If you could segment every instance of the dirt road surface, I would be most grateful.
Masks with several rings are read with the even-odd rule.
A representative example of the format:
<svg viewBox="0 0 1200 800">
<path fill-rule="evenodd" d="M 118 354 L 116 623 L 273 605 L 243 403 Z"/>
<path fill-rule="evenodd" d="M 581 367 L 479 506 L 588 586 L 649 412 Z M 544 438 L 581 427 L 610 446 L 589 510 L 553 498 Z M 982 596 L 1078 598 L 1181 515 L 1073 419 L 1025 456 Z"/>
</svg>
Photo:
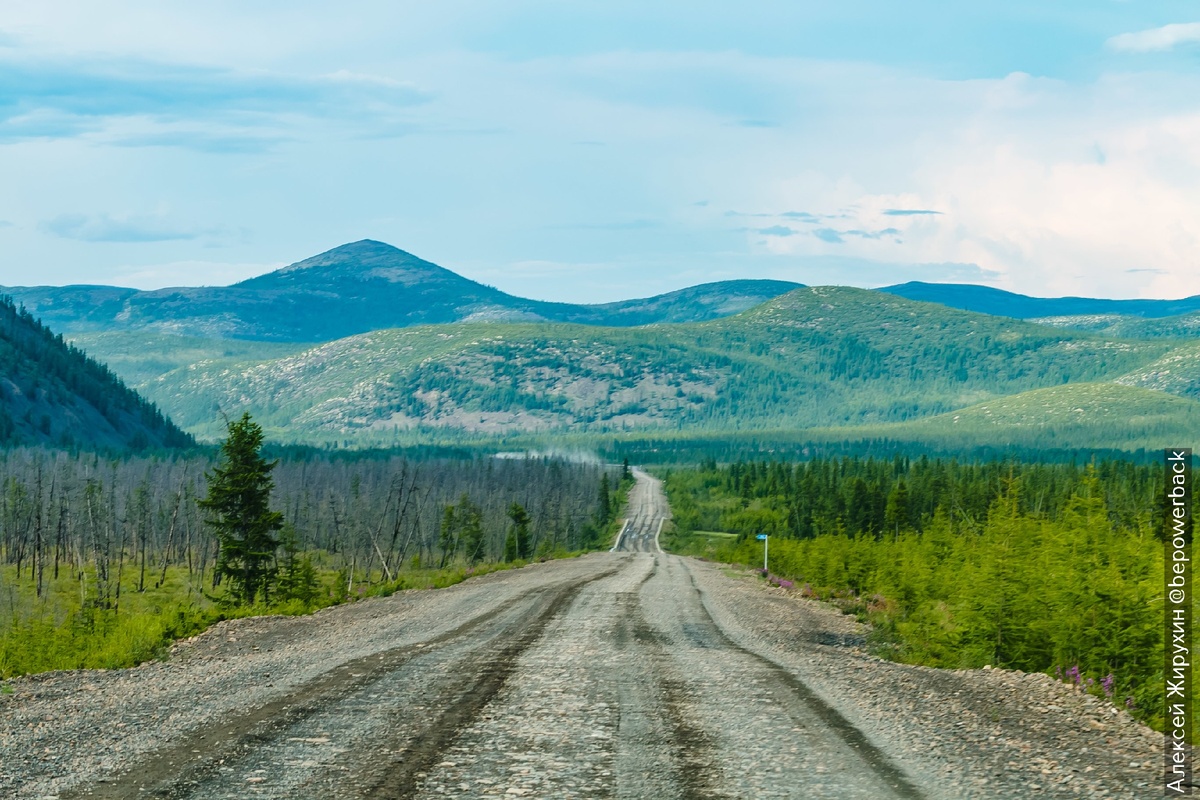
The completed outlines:
<svg viewBox="0 0 1200 800">
<path fill-rule="evenodd" d="M 638 468 L 632 470 L 636 482 L 629 492 L 626 518 L 613 548 L 613 552 L 635 552 L 662 553 L 658 539 L 664 522 L 670 518 L 669 506 L 662 490 L 661 481 Z"/>
<path fill-rule="evenodd" d="M 1161 739 L 1112 707 L 1041 676 L 991 670 L 943 671 L 887 663 L 865 653 L 863 629 L 851 618 L 734 570 L 658 552 L 656 534 L 668 509 L 655 480 L 640 472 L 627 529 L 613 551 L 480 577 L 445 590 L 404 593 L 327 610 L 305 618 L 261 618 L 224 623 L 175 649 L 170 659 L 129 670 L 61 672 L 10 682 L 14 693 L 0 696 L 0 797 L 142 799 L 538 797 L 542 798 L 904 798 L 1155 797 Z"/>
</svg>

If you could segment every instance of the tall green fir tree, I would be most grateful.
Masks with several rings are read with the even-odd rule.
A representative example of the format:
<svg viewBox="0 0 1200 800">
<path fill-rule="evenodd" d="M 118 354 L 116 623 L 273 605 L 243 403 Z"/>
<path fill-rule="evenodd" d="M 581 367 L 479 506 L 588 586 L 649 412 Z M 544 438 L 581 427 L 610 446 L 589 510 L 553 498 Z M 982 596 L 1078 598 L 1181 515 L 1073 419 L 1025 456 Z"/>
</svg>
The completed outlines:
<svg viewBox="0 0 1200 800">
<path fill-rule="evenodd" d="M 530 538 L 529 525 L 532 519 L 525 508 L 517 502 L 512 502 L 507 513 L 513 524 L 509 531 L 506 541 L 505 558 L 509 562 L 530 557 L 532 553 L 532 544 Z"/>
<path fill-rule="evenodd" d="M 280 541 L 283 551 L 282 569 L 277 573 L 276 590 L 276 600 L 298 600 L 306 606 L 311 606 L 316 600 L 320 592 L 321 586 L 310 556 L 303 554 L 295 528 L 289 524 L 285 524 L 282 529 L 282 533 Z"/>
<path fill-rule="evenodd" d="M 611 496 L 611 486 L 607 472 L 601 475 L 598 497 L 598 504 L 597 517 L 601 525 L 607 524 L 610 520 L 613 512 Z"/>
<path fill-rule="evenodd" d="M 228 425 L 228 437 L 222 445 L 220 461 L 207 475 L 208 495 L 196 502 L 207 512 L 206 523 L 219 541 L 219 551 L 215 567 L 217 577 L 229 580 L 231 597 L 241 603 L 252 604 L 257 600 L 269 601 L 269 593 L 276 576 L 276 551 L 280 543 L 275 535 L 283 526 L 283 514 L 270 509 L 269 501 L 273 483 L 271 473 L 278 462 L 268 462 L 262 457 L 263 431 L 247 413 Z"/>
<path fill-rule="evenodd" d="M 889 533 L 894 533 L 898 535 L 902 527 L 907 527 L 909 520 L 909 500 L 907 486 L 901 477 L 896 482 L 887 498 L 885 514 L 885 524 Z"/>
</svg>

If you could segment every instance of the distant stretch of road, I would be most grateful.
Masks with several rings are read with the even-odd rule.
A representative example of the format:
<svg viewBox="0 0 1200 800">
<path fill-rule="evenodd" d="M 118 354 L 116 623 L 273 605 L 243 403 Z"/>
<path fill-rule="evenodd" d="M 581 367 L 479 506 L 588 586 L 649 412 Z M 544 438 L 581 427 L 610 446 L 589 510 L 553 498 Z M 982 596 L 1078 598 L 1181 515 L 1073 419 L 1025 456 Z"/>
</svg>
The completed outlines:
<svg viewBox="0 0 1200 800">
<path fill-rule="evenodd" d="M 633 471 L 636 482 L 629 495 L 627 518 L 613 546 L 612 551 L 662 553 L 658 539 L 663 524 L 671 515 L 660 480 L 635 467 Z"/>
</svg>

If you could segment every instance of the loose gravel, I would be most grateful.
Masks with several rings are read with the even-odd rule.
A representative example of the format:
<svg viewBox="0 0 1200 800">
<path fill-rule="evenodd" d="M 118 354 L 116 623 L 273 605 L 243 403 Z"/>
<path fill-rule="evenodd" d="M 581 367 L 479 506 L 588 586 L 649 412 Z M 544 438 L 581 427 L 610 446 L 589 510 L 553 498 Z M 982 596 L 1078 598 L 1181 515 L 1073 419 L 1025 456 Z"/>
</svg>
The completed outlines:
<svg viewBox="0 0 1200 800">
<path fill-rule="evenodd" d="M 228 621 L 175 648 L 169 660 L 128 670 L 61 672 L 12 681 L 13 695 L 0 695 L 0 796 L 17 798 L 146 796 L 202 798 L 530 797 L 549 798 L 888 798 L 1154 797 L 1162 739 L 1115 708 L 1047 677 L 997 670 L 937 670 L 885 662 L 864 651 L 864 630 L 852 617 L 725 567 L 659 553 L 605 553 L 484 576 L 444 590 L 400 593 L 302 617 Z"/>
</svg>

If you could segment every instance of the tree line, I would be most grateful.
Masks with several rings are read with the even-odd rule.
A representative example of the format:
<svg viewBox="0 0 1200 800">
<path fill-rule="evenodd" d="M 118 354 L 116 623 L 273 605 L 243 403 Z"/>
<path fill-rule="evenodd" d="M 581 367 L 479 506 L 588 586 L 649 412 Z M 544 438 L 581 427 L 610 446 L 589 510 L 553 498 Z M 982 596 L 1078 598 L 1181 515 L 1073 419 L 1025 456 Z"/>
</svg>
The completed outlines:
<svg viewBox="0 0 1200 800">
<path fill-rule="evenodd" d="M 576 551 L 597 543 L 607 522 L 599 489 L 608 482 L 609 468 L 548 458 L 489 458 L 416 460 L 399 456 L 345 457 L 307 452 L 303 458 L 281 458 L 271 472 L 267 505 L 258 512 L 272 514 L 272 549 L 260 557 L 286 574 L 290 559 L 318 554 L 322 565 L 339 571 L 348 589 L 395 579 L 402 570 L 501 560 L 510 556 L 510 533 L 518 532 L 516 557 L 527 558 L 556 551 Z M 210 478 L 220 473 L 217 454 L 108 457 L 35 448 L 0 449 L 0 563 L 10 568 L 3 575 L 43 597 L 51 581 L 70 577 L 89 607 L 117 611 L 124 596 L 161 586 L 169 569 L 182 569 L 192 581 L 216 592 L 230 576 L 221 551 L 222 536 L 213 534 Z M 226 550 L 224 559 L 240 557 Z"/>
<path fill-rule="evenodd" d="M 923 529 L 940 509 L 964 529 L 976 529 L 1014 480 L 1023 488 L 1015 498 L 1019 513 L 1056 519 L 1090 480 L 1098 482 L 1107 513 L 1122 527 L 1136 527 L 1139 523 L 1161 524 L 1162 465 L 1114 459 L 1085 463 L 1032 463 L 1009 459 L 977 461 L 896 455 L 883 459 L 854 457 L 816 458 L 801 462 L 769 461 L 737 461 L 721 466 L 709 458 L 696 469 L 672 471 L 668 484 L 677 490 L 672 502 L 676 520 L 682 529 L 758 533 L 802 539 L 830 533 L 880 535 L 908 529 Z"/>
</svg>

